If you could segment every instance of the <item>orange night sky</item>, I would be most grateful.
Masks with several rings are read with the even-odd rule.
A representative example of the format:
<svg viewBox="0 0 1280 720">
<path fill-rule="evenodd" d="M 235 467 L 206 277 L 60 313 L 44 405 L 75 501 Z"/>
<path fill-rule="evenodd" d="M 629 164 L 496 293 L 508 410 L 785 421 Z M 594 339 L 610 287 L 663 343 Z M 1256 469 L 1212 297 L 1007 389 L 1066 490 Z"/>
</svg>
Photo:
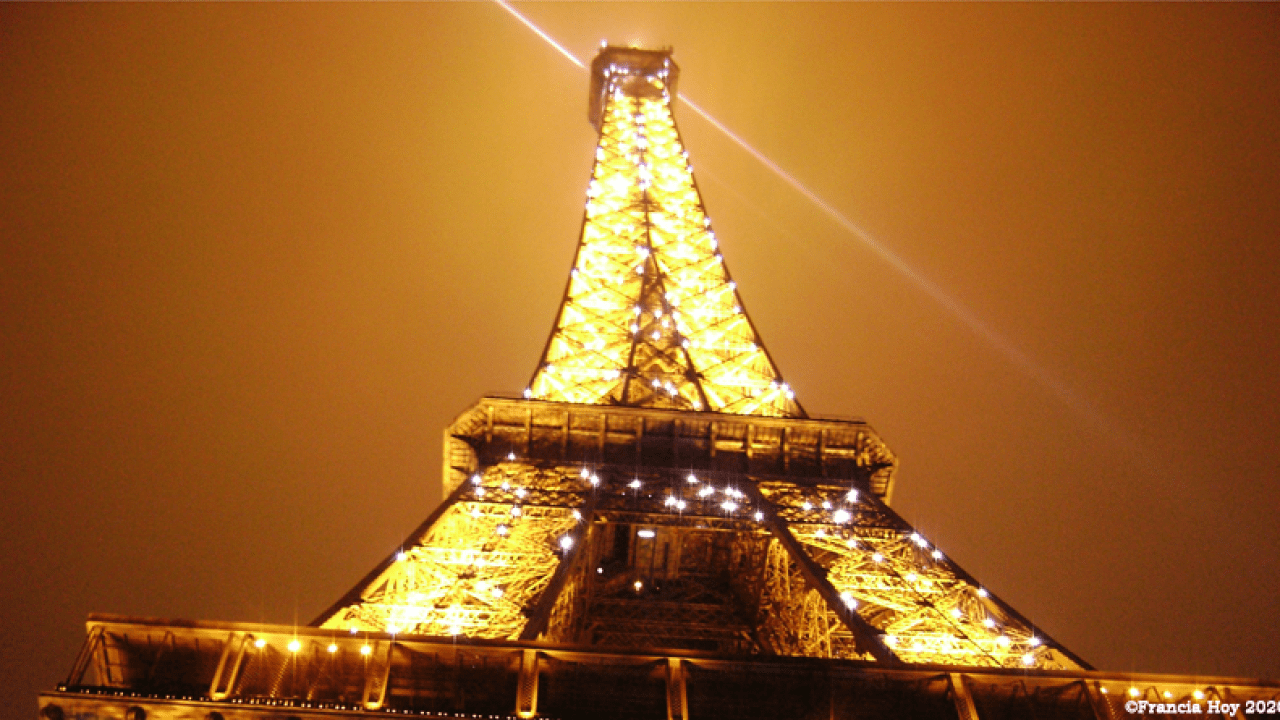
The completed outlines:
<svg viewBox="0 0 1280 720">
<path fill-rule="evenodd" d="M 0 610 L 3 718 L 31 717 L 37 690 L 53 687 L 72 666 L 88 612 L 305 624 L 394 549 L 439 501 L 441 430 L 482 393 L 519 394 L 529 379 L 555 315 L 577 239 L 595 136 L 587 121 L 587 76 L 493 2 L 429 4 L 0 4 L 0 470 L 3 480 Z M 1280 288 L 1280 4 L 643 4 L 527 4 L 518 7 L 583 60 L 604 40 L 674 46 L 684 92 L 863 232 L 852 232 L 685 107 L 675 111 L 728 264 L 769 351 L 811 414 L 866 417 L 902 460 L 893 505 L 962 566 L 1062 643 L 1101 669 L 1280 678 Z"/>
</svg>

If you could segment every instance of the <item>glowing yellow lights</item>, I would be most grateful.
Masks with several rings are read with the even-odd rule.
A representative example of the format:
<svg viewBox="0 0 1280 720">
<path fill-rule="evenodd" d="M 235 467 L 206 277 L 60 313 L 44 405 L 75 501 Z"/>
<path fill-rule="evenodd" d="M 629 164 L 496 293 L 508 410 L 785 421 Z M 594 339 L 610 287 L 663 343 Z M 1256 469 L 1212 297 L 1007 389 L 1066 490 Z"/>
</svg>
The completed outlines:
<svg viewBox="0 0 1280 720">
<path fill-rule="evenodd" d="M 762 348 L 736 297 L 736 283 L 729 278 L 696 187 L 665 91 L 656 95 L 639 84 L 612 83 L 601 112 L 600 131 L 577 259 L 555 329 L 526 397 L 564 402 L 670 408 L 770 416 L 801 416 L 792 389 L 780 381 L 780 375 Z M 632 77 L 632 69 L 618 66 L 606 78 Z M 651 88 L 665 89 L 662 77 L 645 76 Z"/>
<path fill-rule="evenodd" d="M 1136 687 L 1132 687 L 1128 689 L 1128 694 L 1132 697 L 1137 697 L 1140 695 L 1140 691 Z"/>
<path fill-rule="evenodd" d="M 647 539 L 651 539 L 656 536 L 656 532 L 652 529 L 645 528 L 638 530 L 636 534 L 640 538 Z"/>
<path fill-rule="evenodd" d="M 1201 690 L 1197 690 L 1193 691 L 1192 695 L 1196 700 L 1200 700 L 1204 698 L 1204 694 Z M 1105 693 L 1105 688 L 1104 691 Z"/>
<path fill-rule="evenodd" d="M 833 513 L 832 520 L 838 524 L 844 524 L 849 522 L 852 516 L 847 510 L 839 509 Z"/>
<path fill-rule="evenodd" d="M 360 654 L 364 656 L 369 656 L 372 652 L 372 646 L 365 644 L 360 649 Z"/>
<path fill-rule="evenodd" d="M 254 643 L 255 647 L 260 649 L 266 646 L 267 643 L 265 639 L 257 639 Z"/>
<path fill-rule="evenodd" d="M 336 643 L 332 643 L 327 646 L 327 651 L 332 654 L 332 653 L 336 653 L 338 649 L 338 645 Z"/>
<path fill-rule="evenodd" d="M 1169 691 L 1168 692 L 1167 690 L 1163 692 L 1163 697 L 1167 699 L 1173 698 L 1173 694 Z"/>
<path fill-rule="evenodd" d="M 567 506 L 547 506 L 543 499 L 546 492 L 576 480 L 583 468 L 575 466 L 568 478 L 564 469 L 540 469 L 523 466 L 490 468 L 483 472 L 484 481 L 495 495 L 505 483 L 511 500 L 520 489 L 532 504 L 521 506 L 520 516 L 511 516 L 511 505 L 479 503 L 465 500 L 450 504 L 422 536 L 413 538 L 405 547 L 407 561 L 392 564 L 361 587 L 359 599 L 338 610 L 320 624 L 322 628 L 357 628 L 360 632 L 434 636 L 459 636 L 496 639 L 516 639 L 529 620 L 527 609 L 548 585 L 562 559 L 582 543 L 575 529 L 582 527 L 584 513 Z M 481 508 L 480 517 L 473 517 L 472 509 Z"/>
<path fill-rule="evenodd" d="M 633 584 L 633 588 L 637 593 L 642 591 L 644 584 L 641 580 L 635 580 Z"/>
<path fill-rule="evenodd" d="M 299 640 L 293 639 L 288 643 L 287 647 L 289 651 L 293 653 L 297 653 L 301 648 L 301 644 Z"/>
<path fill-rule="evenodd" d="M 1033 653 L 1027 653 L 1022 656 L 1022 661 L 1024 665 L 1030 666 L 1035 664 L 1035 657 Z"/>
</svg>

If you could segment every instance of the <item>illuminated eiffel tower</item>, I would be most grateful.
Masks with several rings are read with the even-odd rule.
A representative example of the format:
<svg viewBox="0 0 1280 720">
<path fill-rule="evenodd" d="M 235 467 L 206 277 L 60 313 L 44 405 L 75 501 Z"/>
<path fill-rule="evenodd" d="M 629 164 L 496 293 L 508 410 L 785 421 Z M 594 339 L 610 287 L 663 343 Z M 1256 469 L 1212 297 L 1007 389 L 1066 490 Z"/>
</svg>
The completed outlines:
<svg viewBox="0 0 1280 720">
<path fill-rule="evenodd" d="M 887 506 L 896 459 L 866 423 L 808 419 L 753 327 L 721 254 L 675 122 L 673 108 L 678 70 L 668 53 L 609 47 L 593 63 L 590 113 L 600 134 L 578 251 L 554 329 L 523 400 L 484 398 L 448 429 L 447 499 L 439 511 L 371 576 L 321 618 L 321 627 L 402 634 L 533 640 L 610 646 L 697 649 L 724 653 L 870 659 L 892 664 L 919 663 L 996 667 L 1083 668 L 1084 664 L 970 577 Z"/>
<path fill-rule="evenodd" d="M 1119 717 L 1123 702 L 1236 702 L 1280 693 L 1265 682 L 1097 672 L 972 577 L 889 507 L 896 458 L 866 422 L 809 418 L 760 340 L 724 261 L 673 117 L 678 71 L 669 52 L 606 47 L 591 65 L 590 119 L 600 134 L 577 254 L 553 330 L 523 398 L 484 397 L 445 431 L 444 502 L 403 545 L 307 628 L 91 617 L 87 642 L 66 684 L 40 698 L 47 720 L 105 712 L 128 717 L 268 717 L 353 716 L 376 710 L 440 717 L 839 718 Z"/>
</svg>

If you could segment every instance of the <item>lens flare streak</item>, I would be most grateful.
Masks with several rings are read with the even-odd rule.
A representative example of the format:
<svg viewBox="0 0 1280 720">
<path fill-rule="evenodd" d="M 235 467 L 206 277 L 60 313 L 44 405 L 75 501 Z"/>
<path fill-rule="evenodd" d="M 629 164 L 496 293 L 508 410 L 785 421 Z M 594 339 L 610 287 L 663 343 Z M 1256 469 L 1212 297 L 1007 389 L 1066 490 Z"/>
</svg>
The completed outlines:
<svg viewBox="0 0 1280 720">
<path fill-rule="evenodd" d="M 695 113 L 819 209 L 838 225 L 870 249 L 881 259 L 900 273 L 978 336 L 1003 355 L 1016 368 L 1042 385 L 1071 409 L 1092 419 L 1094 423 L 1111 432 L 1120 432 L 1118 428 L 1086 400 L 982 320 L 969 309 L 946 293 L 941 287 L 919 273 L 900 256 L 877 241 L 866 231 L 847 218 L 843 214 L 732 131 L 681 92 L 677 98 Z M 579 69 L 587 70 L 586 64 L 517 10 L 506 0 L 493 0 L 500 6 L 550 45 Z"/>
</svg>

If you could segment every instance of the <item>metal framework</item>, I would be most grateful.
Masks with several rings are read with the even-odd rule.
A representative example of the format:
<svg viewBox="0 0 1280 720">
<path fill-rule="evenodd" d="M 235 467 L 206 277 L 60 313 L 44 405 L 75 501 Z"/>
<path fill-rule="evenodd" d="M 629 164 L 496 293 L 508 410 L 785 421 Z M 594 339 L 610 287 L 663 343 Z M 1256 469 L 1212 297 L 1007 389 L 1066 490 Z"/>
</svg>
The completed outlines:
<svg viewBox="0 0 1280 720">
<path fill-rule="evenodd" d="M 606 47 L 593 64 L 591 118 L 600 135 L 578 254 L 553 332 L 524 398 L 483 398 L 445 431 L 442 505 L 391 555 L 307 628 L 92 617 L 87 641 L 66 683 L 41 697 L 42 717 L 207 718 L 352 717 L 375 711 L 438 717 L 686 718 L 955 718 L 1055 717 L 1115 720 L 1127 700 L 1175 703 L 1280 700 L 1276 683 L 1098 673 L 990 592 L 889 507 L 897 459 L 864 421 L 808 419 L 764 349 L 721 258 L 671 114 L 677 70 L 668 53 Z"/>
<path fill-rule="evenodd" d="M 823 459 L 792 474 L 788 448 L 816 434 L 759 341 L 723 263 L 674 122 L 671 91 L 678 72 L 668 53 L 609 47 L 594 64 L 592 119 L 601 132 L 578 253 L 554 330 L 524 400 L 506 400 L 501 410 L 525 421 L 517 433 L 495 434 L 498 401 L 489 401 L 480 422 L 456 422 L 446 442 L 448 499 L 437 516 L 406 542 L 405 547 L 319 620 L 320 627 L 362 632 L 504 639 L 537 639 L 630 648 L 667 647 L 732 653 L 863 659 L 893 665 L 922 664 L 1076 670 L 1085 664 L 994 597 L 886 505 L 894 457 L 865 425 L 841 474 L 833 477 Z M 775 457 L 781 458 L 782 474 L 751 465 L 760 433 L 752 424 L 708 421 L 708 435 L 671 430 L 670 453 L 645 455 L 645 429 L 691 417 L 777 416 Z M 596 451 L 573 444 L 573 411 L 548 412 L 573 405 L 609 406 L 598 423 Z M 746 462 L 713 463 L 722 436 L 740 436 Z M 817 455 L 824 451 L 829 429 L 819 423 Z"/>
<path fill-rule="evenodd" d="M 749 318 L 720 253 L 672 113 L 672 90 L 679 72 L 668 53 L 608 47 L 593 63 L 593 119 L 600 132 L 578 251 L 555 326 L 525 397 L 573 403 L 598 403 L 799 418 L 805 414 L 772 361 Z"/>
</svg>

